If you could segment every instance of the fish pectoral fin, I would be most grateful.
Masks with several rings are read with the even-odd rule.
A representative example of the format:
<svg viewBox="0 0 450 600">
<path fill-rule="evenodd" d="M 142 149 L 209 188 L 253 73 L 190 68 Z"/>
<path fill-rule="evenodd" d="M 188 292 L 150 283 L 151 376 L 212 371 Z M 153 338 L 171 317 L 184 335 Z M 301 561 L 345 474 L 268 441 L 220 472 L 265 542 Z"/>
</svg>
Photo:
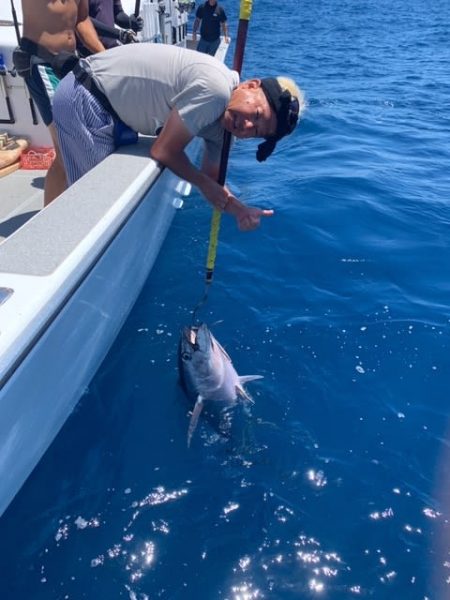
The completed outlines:
<svg viewBox="0 0 450 600">
<path fill-rule="evenodd" d="M 264 377 L 260 375 L 249 375 L 245 376 L 239 376 L 239 383 L 236 387 L 236 393 L 241 397 L 249 402 L 254 403 L 253 399 L 248 394 L 243 387 L 244 384 L 255 380 L 261 379 Z"/>
<path fill-rule="evenodd" d="M 241 385 L 237 385 L 235 388 L 236 394 L 243 399 L 252 404 L 254 404 L 254 401 Z"/>
<path fill-rule="evenodd" d="M 263 376 L 259 375 L 248 375 L 246 376 L 239 376 L 239 380 L 241 385 L 243 385 L 246 383 L 263 378 Z"/>
<path fill-rule="evenodd" d="M 187 437 L 187 446 L 190 447 L 192 436 L 197 426 L 200 415 L 204 405 L 204 401 L 203 397 L 199 395 L 198 397 L 192 413 L 189 425 Z"/>
</svg>

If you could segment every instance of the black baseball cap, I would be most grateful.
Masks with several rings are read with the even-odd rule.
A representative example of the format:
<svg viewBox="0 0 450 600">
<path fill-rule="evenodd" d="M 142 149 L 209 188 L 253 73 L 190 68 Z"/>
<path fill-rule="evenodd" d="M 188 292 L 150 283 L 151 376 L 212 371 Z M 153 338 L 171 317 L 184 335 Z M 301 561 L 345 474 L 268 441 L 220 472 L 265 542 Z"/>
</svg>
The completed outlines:
<svg viewBox="0 0 450 600">
<path fill-rule="evenodd" d="M 277 127 L 274 135 L 265 137 L 265 141 L 258 146 L 256 157 L 259 162 L 265 161 L 272 153 L 276 146 L 277 142 L 285 136 L 290 134 L 294 130 L 298 120 L 299 108 L 299 102 L 298 98 L 292 95 L 289 90 L 282 90 L 281 86 L 276 78 L 265 78 L 261 80 L 261 87 L 268 101 L 271 108 L 276 113 Z"/>
</svg>

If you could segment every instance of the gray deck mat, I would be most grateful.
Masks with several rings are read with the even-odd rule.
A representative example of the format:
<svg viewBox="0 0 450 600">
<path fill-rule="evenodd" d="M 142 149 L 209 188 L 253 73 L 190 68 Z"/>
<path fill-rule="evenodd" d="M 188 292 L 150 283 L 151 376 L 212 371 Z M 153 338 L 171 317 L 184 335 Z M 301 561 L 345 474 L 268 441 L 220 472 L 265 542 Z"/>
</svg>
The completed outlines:
<svg viewBox="0 0 450 600">
<path fill-rule="evenodd" d="M 0 241 L 4 240 L 43 208 L 43 197 L 44 179 L 47 171 L 43 170 L 24 170 L 20 169 L 8 175 L 0 178 Z"/>
<path fill-rule="evenodd" d="M 39 207 L 39 180 L 28 182 L 28 198 L 25 190 L 24 199 L 20 199 L 20 185 L 26 187 L 27 183 L 20 180 L 15 193 L 18 197 L 16 206 L 12 196 L 5 201 L 5 213 L 0 229 L 3 225 L 5 232 L 14 222 L 27 221 L 25 226 L 21 227 L 12 235 L 0 244 L 0 272 L 15 273 L 40 276 L 50 274 L 101 219 L 130 185 L 149 164 L 149 138 L 141 140 L 135 145 L 122 148 L 107 158 L 92 171 L 87 174 L 41 212 L 36 213 Z M 3 193 L 0 202 L 4 203 Z M 155 176 L 160 172 L 156 168 Z"/>
</svg>

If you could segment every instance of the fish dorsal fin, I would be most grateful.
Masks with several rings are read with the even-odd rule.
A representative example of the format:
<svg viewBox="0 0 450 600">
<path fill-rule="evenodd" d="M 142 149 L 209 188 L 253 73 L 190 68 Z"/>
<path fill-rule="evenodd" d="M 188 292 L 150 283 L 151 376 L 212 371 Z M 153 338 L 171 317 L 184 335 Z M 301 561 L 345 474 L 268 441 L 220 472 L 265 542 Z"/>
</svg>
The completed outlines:
<svg viewBox="0 0 450 600">
<path fill-rule="evenodd" d="M 230 357 L 229 355 L 220 343 L 215 340 L 216 343 L 222 353 L 225 357 L 230 363 L 232 362 Z"/>
<path fill-rule="evenodd" d="M 248 375 L 246 376 L 239 376 L 239 380 L 241 385 L 243 385 L 246 383 L 263 378 L 263 376 L 259 375 Z"/>
<path fill-rule="evenodd" d="M 192 412 L 188 430 L 187 439 L 187 446 L 190 447 L 192 436 L 197 426 L 200 415 L 204 405 L 204 399 L 200 394 L 197 398 L 196 403 Z"/>
</svg>

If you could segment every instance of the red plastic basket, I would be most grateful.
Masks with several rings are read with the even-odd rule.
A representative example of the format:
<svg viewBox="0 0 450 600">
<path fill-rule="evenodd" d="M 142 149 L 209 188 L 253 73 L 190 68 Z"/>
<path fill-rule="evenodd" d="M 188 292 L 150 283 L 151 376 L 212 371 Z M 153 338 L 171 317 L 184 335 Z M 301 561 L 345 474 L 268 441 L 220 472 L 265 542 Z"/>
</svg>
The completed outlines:
<svg viewBox="0 0 450 600">
<path fill-rule="evenodd" d="M 22 169 L 30 170 L 49 169 L 55 157 L 55 151 L 53 147 L 31 147 L 21 153 L 20 160 L 20 165 Z"/>
</svg>

